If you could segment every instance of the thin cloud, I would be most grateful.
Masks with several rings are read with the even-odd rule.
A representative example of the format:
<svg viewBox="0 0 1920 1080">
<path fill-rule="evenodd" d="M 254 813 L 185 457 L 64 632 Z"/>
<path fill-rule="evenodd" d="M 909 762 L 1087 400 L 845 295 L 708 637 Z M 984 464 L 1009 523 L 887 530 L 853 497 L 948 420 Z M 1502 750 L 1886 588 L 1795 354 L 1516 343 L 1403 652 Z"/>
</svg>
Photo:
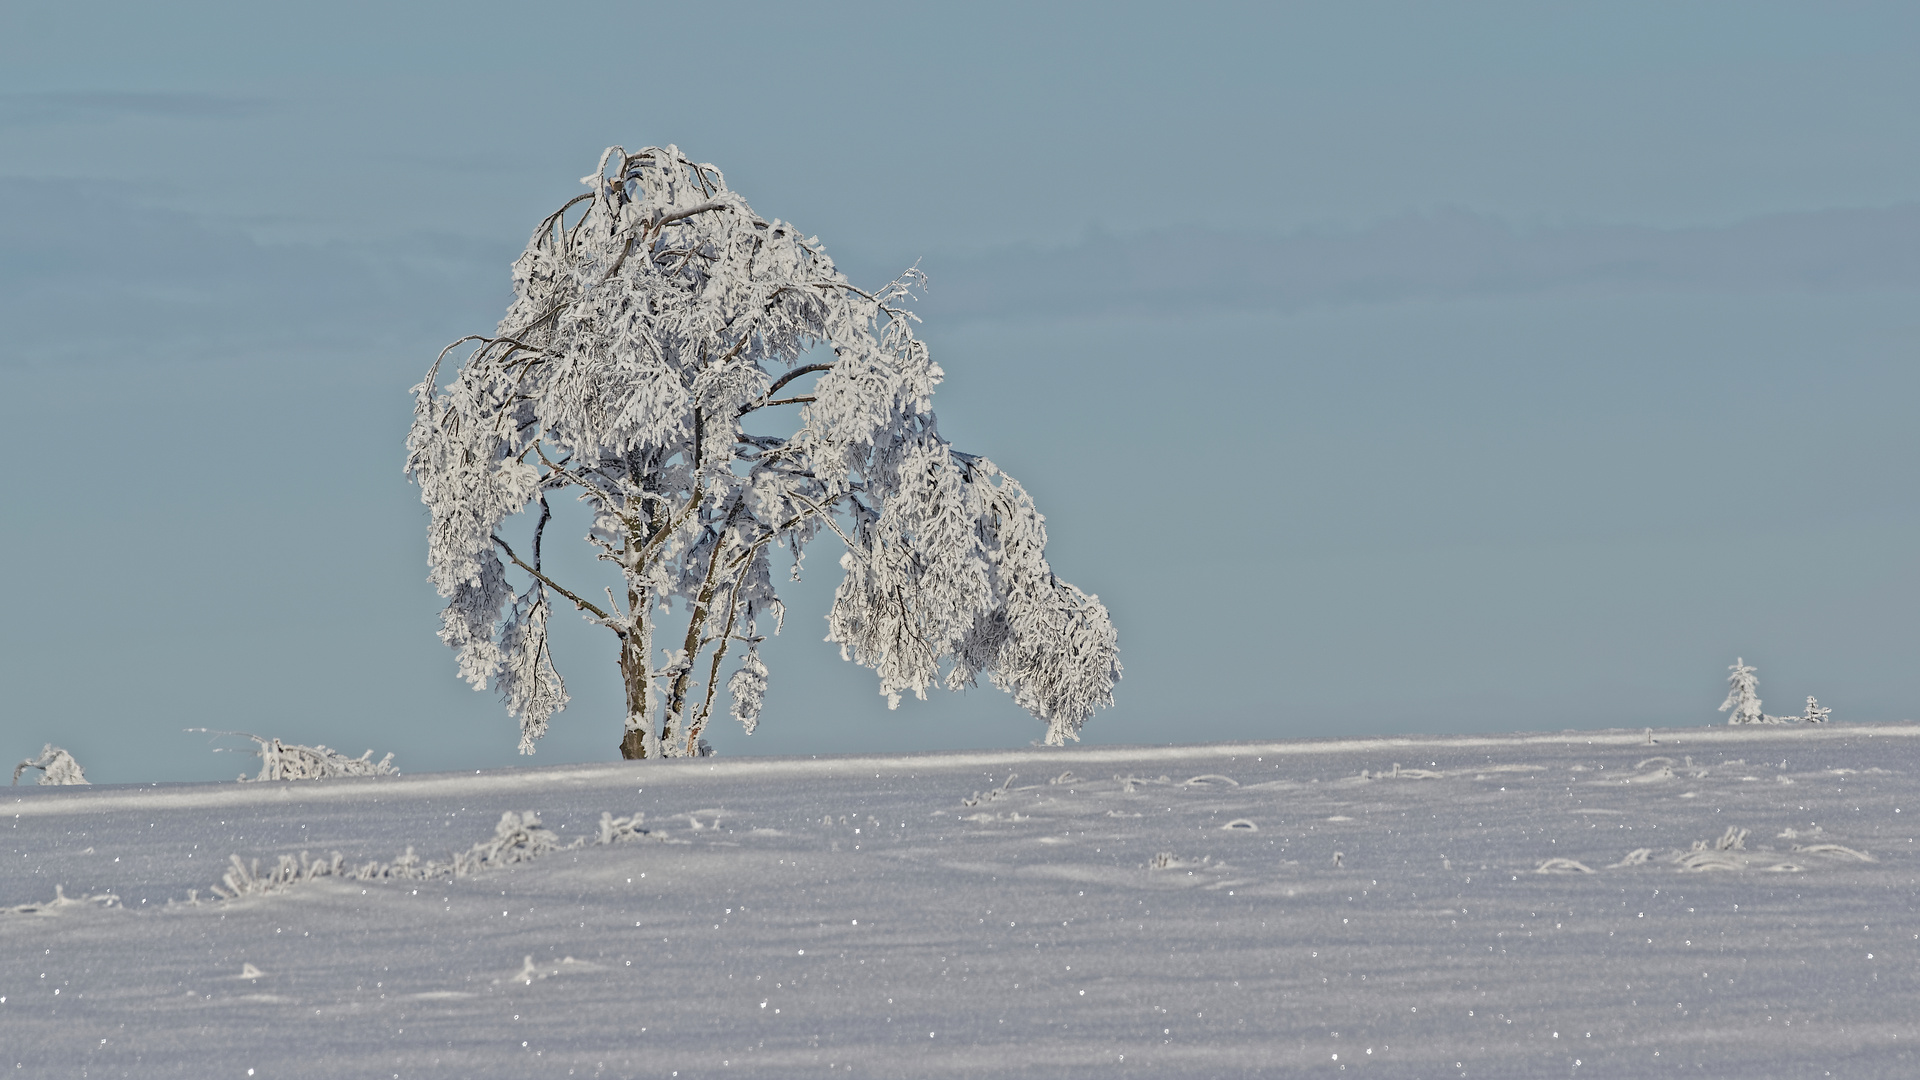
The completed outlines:
<svg viewBox="0 0 1920 1080">
<path fill-rule="evenodd" d="M 269 105 L 264 99 L 200 93 L 112 91 L 67 91 L 0 94 L 0 126 L 8 126 L 164 118 L 197 119 L 227 119 L 260 113 Z"/>
<path fill-rule="evenodd" d="M 139 203 L 101 182 L 0 179 L 0 318 L 12 329 L 0 351 L 0 363 L 113 359 L 140 361 L 241 356 L 302 347 L 361 349 L 374 342 L 446 335 L 491 324 L 510 296 L 508 266 L 515 251 L 461 238 L 398 236 L 390 246 L 262 242 L 232 223 Z"/>
<path fill-rule="evenodd" d="M 952 318 L 1173 312 L 1211 309 L 1287 311 L 1354 304 L 1624 291 L 1853 291 L 1920 286 L 1920 203 L 1883 208 L 1831 210 L 1764 216 L 1721 227 L 1665 229 L 1631 226 L 1576 226 L 1524 229 L 1490 216 L 1456 210 L 1402 217 L 1361 229 L 1306 231 L 1283 235 L 1196 230 L 1167 230 L 1130 236 L 1091 234 L 1075 245 L 1052 249 L 1008 248 L 966 257 L 929 257 L 922 262 L 931 282 L 921 313 Z"/>
<path fill-rule="evenodd" d="M 1493 217 L 1456 211 L 1403 217 L 1361 229 L 1270 234 L 1168 229 L 1134 236 L 1094 235 L 1055 249 L 1010 248 L 964 257 L 934 255 L 923 260 L 931 287 L 916 309 L 927 318 L 976 319 L 1134 315 L 1181 317 L 1208 311 L 1288 311 L 1409 301 L 1644 292 L 1856 291 L 1920 287 L 1920 205 L 1775 215 L 1715 228 L 1669 229 L 1606 225 L 1523 229 Z M 497 319 L 508 298 L 508 268 L 521 239 L 409 235 L 381 244 L 264 243 L 235 223 L 147 205 L 116 185 L 88 180 L 0 179 L 0 316 L 10 328 L 0 363 L 123 358 L 144 363 L 180 357 L 238 356 L 301 347 L 364 349 L 374 342 L 448 339 Z"/>
</svg>

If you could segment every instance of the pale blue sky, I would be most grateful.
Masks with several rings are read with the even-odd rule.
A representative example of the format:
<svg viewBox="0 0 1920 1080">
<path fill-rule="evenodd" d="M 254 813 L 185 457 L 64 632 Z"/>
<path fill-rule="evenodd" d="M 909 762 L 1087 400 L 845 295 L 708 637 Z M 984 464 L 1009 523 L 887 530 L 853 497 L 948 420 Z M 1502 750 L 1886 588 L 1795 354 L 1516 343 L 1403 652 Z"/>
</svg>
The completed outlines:
<svg viewBox="0 0 1920 1080">
<path fill-rule="evenodd" d="M 1919 10 L 1909 5 L 965 5 L 936 10 L 854 6 L 31 4 L 0 6 L 0 415 L 15 438 L 0 545 L 10 575 L 0 636 L 0 754 L 61 742 L 106 782 L 232 776 L 243 764 L 179 729 L 203 725 L 396 753 L 409 771 L 511 764 L 515 734 L 494 700 L 457 682 L 424 580 L 423 511 L 399 471 L 410 387 L 446 340 L 492 326 L 507 298 L 506 266 L 537 219 L 574 193 L 605 145 L 672 142 L 721 168 L 758 209 L 817 233 L 856 279 L 877 280 L 918 259 L 933 278 L 921 330 L 950 376 L 937 401 L 944 431 L 1020 476 L 1048 513 L 1058 571 L 1107 600 L 1123 637 L 1121 704 L 1086 729 L 1099 742 L 1710 723 L 1735 653 L 1757 664 L 1769 711 L 1796 712 L 1808 692 L 1854 721 L 1915 718 L 1915 351 L 1920 342 Z M 819 641 L 835 553 L 820 548 L 776 650 L 767 716 L 752 740 L 715 725 L 725 754 L 1022 744 L 1041 728 L 992 691 L 886 712 L 871 678 Z M 535 761 L 605 760 L 619 735 L 611 647 L 572 623 L 556 645 L 573 697 Z"/>
</svg>

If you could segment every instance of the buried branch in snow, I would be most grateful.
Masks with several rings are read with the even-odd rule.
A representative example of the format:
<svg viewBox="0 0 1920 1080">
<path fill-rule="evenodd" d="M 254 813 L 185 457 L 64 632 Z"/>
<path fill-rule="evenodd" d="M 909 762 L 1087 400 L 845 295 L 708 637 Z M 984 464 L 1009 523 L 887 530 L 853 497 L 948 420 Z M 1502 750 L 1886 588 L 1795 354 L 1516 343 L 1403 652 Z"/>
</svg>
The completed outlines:
<svg viewBox="0 0 1920 1080">
<path fill-rule="evenodd" d="M 1778 872 L 1801 872 L 1808 868 L 1807 855 L 1858 862 L 1877 862 L 1871 854 L 1833 843 L 1794 844 L 1788 852 L 1779 852 L 1766 848 L 1749 850 L 1746 842 L 1751 830 L 1729 826 L 1717 839 L 1694 841 L 1687 850 L 1677 849 L 1661 854 L 1650 848 L 1637 848 L 1604 869 L 1626 869 L 1654 864 L 1669 865 L 1682 872 L 1701 872 L 1759 870 Z M 1595 873 L 1593 869 L 1575 860 L 1561 857 L 1544 860 L 1533 872 L 1542 874 Z M 1788 829 L 1782 838 L 1793 839 L 1799 835 Z"/>
<path fill-rule="evenodd" d="M 758 645 L 785 617 L 771 571 L 770 549 L 787 547 L 797 579 L 804 546 L 828 530 L 846 545 L 827 630 L 846 658 L 875 670 L 890 705 L 939 685 L 961 691 L 984 676 L 1045 724 L 1048 744 L 1066 743 L 1111 695 L 1121 671 L 1113 625 L 1101 601 L 1052 574 L 1043 519 L 1023 487 L 985 458 L 958 451 L 940 434 L 930 400 L 942 377 L 903 303 L 923 280 L 916 268 L 872 293 L 852 285 L 817 241 L 784 221 L 761 218 L 712 165 L 693 162 L 669 146 L 606 151 L 582 193 L 543 220 L 513 267 L 514 300 L 495 332 L 456 341 L 474 346 L 444 389 L 438 359 L 418 386 L 406 467 L 429 510 L 429 577 L 446 601 L 440 634 L 469 684 L 497 689 L 528 753 L 569 698 L 548 650 L 551 604 L 565 603 L 617 637 L 625 703 L 623 758 L 696 756 L 723 683 L 735 718 L 753 731 L 768 685 Z M 592 513 L 586 540 L 612 571 L 612 587 L 568 587 L 542 557 L 551 496 L 567 491 Z M 537 510 L 519 548 L 500 532 L 509 516 Z M 661 625 L 677 602 L 685 628 Z M 729 678 L 723 672 L 736 649 L 746 654 Z"/>
</svg>

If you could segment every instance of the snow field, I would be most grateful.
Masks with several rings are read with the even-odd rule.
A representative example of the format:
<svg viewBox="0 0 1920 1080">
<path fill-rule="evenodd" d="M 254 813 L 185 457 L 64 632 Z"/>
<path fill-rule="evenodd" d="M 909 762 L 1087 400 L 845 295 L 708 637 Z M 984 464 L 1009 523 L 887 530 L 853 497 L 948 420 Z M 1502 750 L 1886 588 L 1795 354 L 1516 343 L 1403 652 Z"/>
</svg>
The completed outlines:
<svg viewBox="0 0 1920 1080">
<path fill-rule="evenodd" d="M 0 879 L 0 1066 L 22 1076 L 1257 1076 L 1909 1076 L 1920 1072 L 1920 923 L 1912 826 L 1919 728 L 1842 726 L 1823 729 L 1704 729 L 1595 733 L 788 759 L 704 759 L 307 782 L 16 789 Z M 420 867 L 492 841 L 503 814 L 532 810 L 558 843 L 530 859 L 450 877 L 354 879 L 350 870 L 416 851 Z M 265 867 L 303 851 L 349 870 L 230 901 L 212 898 L 235 853 Z M 644 814 L 645 836 L 599 844 L 601 814 Z"/>
</svg>

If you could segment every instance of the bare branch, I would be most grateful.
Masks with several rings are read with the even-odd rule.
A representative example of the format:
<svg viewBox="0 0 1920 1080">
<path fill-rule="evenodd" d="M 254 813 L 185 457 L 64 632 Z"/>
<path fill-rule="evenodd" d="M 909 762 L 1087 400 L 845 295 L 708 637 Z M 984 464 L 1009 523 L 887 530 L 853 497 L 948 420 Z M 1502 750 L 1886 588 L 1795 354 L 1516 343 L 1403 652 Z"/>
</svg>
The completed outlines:
<svg viewBox="0 0 1920 1080">
<path fill-rule="evenodd" d="M 614 620 L 603 610 L 555 582 L 545 574 L 524 562 L 513 550 L 507 542 L 496 534 L 492 536 L 493 542 L 503 549 L 513 563 L 576 605 L 576 609 L 593 613 L 605 625 L 623 639 L 627 636 L 625 631 L 616 625 Z"/>
<path fill-rule="evenodd" d="M 742 416 L 761 408 L 815 400 L 810 396 L 771 400 L 772 395 L 797 378 L 806 374 L 831 370 L 836 362 L 826 362 L 806 365 L 792 370 L 773 382 L 761 397 L 740 407 L 737 416 Z"/>
<path fill-rule="evenodd" d="M 770 396 L 775 393 L 795 379 L 809 373 L 831 370 L 838 361 L 810 364 L 793 369 L 770 384 L 765 396 Z"/>
<path fill-rule="evenodd" d="M 544 496 L 544 492 L 539 492 L 537 497 L 541 510 L 541 514 L 536 525 L 532 546 L 533 564 L 536 569 L 540 567 L 542 561 L 541 550 L 544 529 L 551 519 L 551 509 Z"/>
</svg>

